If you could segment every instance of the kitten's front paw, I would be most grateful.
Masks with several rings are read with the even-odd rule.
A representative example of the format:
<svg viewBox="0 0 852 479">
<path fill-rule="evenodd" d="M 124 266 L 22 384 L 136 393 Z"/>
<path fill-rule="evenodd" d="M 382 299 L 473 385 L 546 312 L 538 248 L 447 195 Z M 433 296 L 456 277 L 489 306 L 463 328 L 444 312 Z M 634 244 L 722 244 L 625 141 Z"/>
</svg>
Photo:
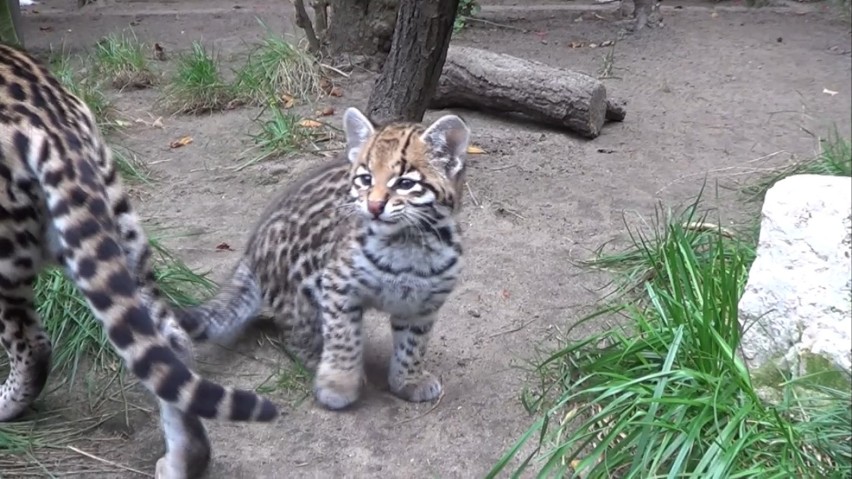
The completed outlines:
<svg viewBox="0 0 852 479">
<path fill-rule="evenodd" d="M 327 408 L 333 410 L 337 410 L 345 408 L 355 402 L 358 398 L 362 381 L 361 375 L 351 371 L 343 371 L 326 368 L 321 363 L 316 376 L 314 387 L 314 391 L 317 401 Z"/>
<path fill-rule="evenodd" d="M 402 377 L 398 376 L 390 379 L 390 388 L 393 393 L 401 398 L 411 402 L 422 402 L 434 400 L 440 396 L 442 392 L 442 385 L 439 379 L 431 373 L 424 372 L 416 377 Z"/>
</svg>

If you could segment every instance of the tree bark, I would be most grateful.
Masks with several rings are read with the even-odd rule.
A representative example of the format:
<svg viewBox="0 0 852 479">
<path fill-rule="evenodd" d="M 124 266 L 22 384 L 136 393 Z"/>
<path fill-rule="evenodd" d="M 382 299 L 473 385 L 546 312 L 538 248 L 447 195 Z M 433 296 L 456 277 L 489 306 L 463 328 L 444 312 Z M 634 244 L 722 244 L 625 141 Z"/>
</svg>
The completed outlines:
<svg viewBox="0 0 852 479">
<path fill-rule="evenodd" d="M 449 47 L 438 86 L 430 104 L 431 108 L 463 107 L 483 110 L 520 113 L 534 120 L 568 129 L 585 137 L 594 138 L 598 136 L 606 120 L 622 121 L 626 113 L 622 103 L 608 100 L 604 84 L 595 78 L 581 73 L 557 68 L 538 62 L 468 47 Z"/>
<path fill-rule="evenodd" d="M 321 45 L 310 18 L 307 13 L 303 0 L 295 0 L 294 5 L 296 12 L 296 25 L 304 30 L 309 46 L 309 50 L 312 54 L 316 55 L 320 53 Z"/>
<path fill-rule="evenodd" d="M 329 15 L 326 39 L 329 51 L 332 55 L 351 54 L 368 56 L 385 55 L 390 49 L 396 18 L 398 0 L 328 0 L 331 11 Z"/>
<path fill-rule="evenodd" d="M 420 122 L 436 89 L 446 57 L 459 0 L 400 0 L 391 48 L 372 90 L 367 107 L 367 115 L 376 125 L 395 121 L 409 121 Z"/>
</svg>

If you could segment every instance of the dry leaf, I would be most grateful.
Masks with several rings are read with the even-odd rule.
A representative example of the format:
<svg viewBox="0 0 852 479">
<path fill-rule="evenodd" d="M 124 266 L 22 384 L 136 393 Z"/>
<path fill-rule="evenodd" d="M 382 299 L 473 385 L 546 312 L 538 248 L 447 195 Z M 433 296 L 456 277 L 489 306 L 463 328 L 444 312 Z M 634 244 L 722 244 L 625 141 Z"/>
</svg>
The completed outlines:
<svg viewBox="0 0 852 479">
<path fill-rule="evenodd" d="M 165 61 L 166 59 L 166 55 L 165 51 L 162 46 L 158 43 L 155 43 L 153 47 L 154 53 L 154 58 L 160 61 Z"/>
<path fill-rule="evenodd" d="M 336 86 L 330 90 L 329 95 L 335 97 L 342 97 L 343 95 L 343 91 L 340 87 Z"/>
<path fill-rule="evenodd" d="M 185 146 L 193 142 L 192 138 L 188 136 L 184 136 L 177 140 L 173 141 L 169 144 L 169 147 L 173 149 Z"/>
<path fill-rule="evenodd" d="M 467 148 L 467 154 L 484 154 L 485 152 L 483 149 L 477 146 L 473 145 L 469 145 Z"/>
<path fill-rule="evenodd" d="M 319 122 L 314 120 L 308 119 L 304 119 L 299 122 L 300 127 L 301 126 L 307 128 L 318 128 L 322 126 L 322 123 Z"/>
<path fill-rule="evenodd" d="M 216 250 L 219 251 L 235 251 L 229 244 L 225 242 L 222 242 L 216 246 Z"/>
<path fill-rule="evenodd" d="M 831 96 L 837 95 L 839 93 L 836 91 L 830 90 L 826 88 L 824 88 L 823 91 L 824 94 L 827 94 Z"/>
<path fill-rule="evenodd" d="M 328 106 L 317 112 L 317 116 L 330 116 L 334 114 L 335 112 L 334 108 L 330 106 Z"/>
<path fill-rule="evenodd" d="M 287 94 L 283 94 L 281 98 L 283 102 L 283 107 L 286 109 L 292 108 L 295 104 L 296 100 L 295 99 L 292 95 Z"/>
</svg>

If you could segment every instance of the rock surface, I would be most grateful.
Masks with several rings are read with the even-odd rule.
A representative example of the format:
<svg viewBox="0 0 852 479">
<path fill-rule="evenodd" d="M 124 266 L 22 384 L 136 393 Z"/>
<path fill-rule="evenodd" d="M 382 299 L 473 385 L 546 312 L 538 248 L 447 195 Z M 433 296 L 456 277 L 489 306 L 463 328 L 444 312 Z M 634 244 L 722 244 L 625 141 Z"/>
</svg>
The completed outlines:
<svg viewBox="0 0 852 479">
<path fill-rule="evenodd" d="M 831 367 L 852 372 L 852 178 L 817 175 L 797 175 L 779 181 L 765 195 L 757 256 L 751 268 L 747 286 L 739 304 L 740 322 L 744 329 L 742 352 L 753 373 L 765 366 L 775 365 L 798 376 L 818 372 L 819 368 Z"/>
</svg>

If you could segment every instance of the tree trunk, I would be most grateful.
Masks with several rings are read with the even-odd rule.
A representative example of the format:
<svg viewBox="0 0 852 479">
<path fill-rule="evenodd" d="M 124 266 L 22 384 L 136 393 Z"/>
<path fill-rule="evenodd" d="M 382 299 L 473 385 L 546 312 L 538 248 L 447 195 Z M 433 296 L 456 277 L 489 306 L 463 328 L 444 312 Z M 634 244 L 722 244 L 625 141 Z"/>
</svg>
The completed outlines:
<svg viewBox="0 0 852 479">
<path fill-rule="evenodd" d="M 327 3 L 330 7 L 329 23 L 325 38 L 331 55 L 350 54 L 369 56 L 384 56 L 390 49 L 396 18 L 398 0 L 328 0 Z"/>
<path fill-rule="evenodd" d="M 395 121 L 409 121 L 420 122 L 436 89 L 446 57 L 459 0 L 400 0 L 396 23 L 390 52 L 374 85 L 367 106 L 367 113 L 373 123 L 380 124 Z"/>
<path fill-rule="evenodd" d="M 463 107 L 494 111 L 520 113 L 535 120 L 567 129 L 592 139 L 599 135 L 605 120 L 622 121 L 626 113 L 621 103 L 608 100 L 604 84 L 595 78 L 584 74 L 557 68 L 538 62 L 468 47 L 451 47 L 448 52 L 439 84 L 430 104 L 431 108 Z"/>
<path fill-rule="evenodd" d="M 19 0 L 0 0 L 0 43 L 21 47 L 24 47 L 24 42 L 20 30 L 21 13 Z"/>
</svg>

